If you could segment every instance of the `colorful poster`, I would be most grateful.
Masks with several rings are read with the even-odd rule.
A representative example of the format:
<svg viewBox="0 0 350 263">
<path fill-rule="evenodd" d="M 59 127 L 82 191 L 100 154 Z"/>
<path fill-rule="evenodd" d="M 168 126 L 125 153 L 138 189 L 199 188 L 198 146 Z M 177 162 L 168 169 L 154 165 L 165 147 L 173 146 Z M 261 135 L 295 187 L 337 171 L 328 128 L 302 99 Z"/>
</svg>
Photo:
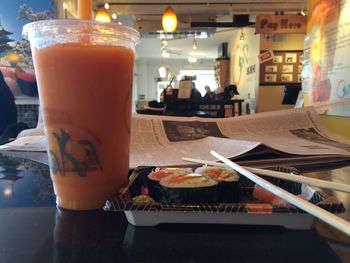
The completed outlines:
<svg viewBox="0 0 350 263">
<path fill-rule="evenodd" d="M 305 41 L 305 56 L 307 60 L 301 77 L 305 77 L 303 83 L 303 87 L 305 91 L 309 92 L 309 104 L 317 105 L 318 104 L 327 105 L 325 113 L 331 115 L 350 116 L 350 105 L 349 101 L 350 97 L 350 61 L 348 58 L 350 51 L 350 0 L 320 0 L 315 3 L 311 17 L 312 27 Z"/>
<path fill-rule="evenodd" d="M 2 77 L 9 88 L 16 98 L 28 97 L 37 97 L 38 95 L 36 81 L 31 54 L 30 46 L 28 41 L 22 38 L 22 29 L 24 24 L 35 21 L 53 18 L 54 16 L 54 8 L 53 1 L 23 0 L 13 0 L 9 1 L 0 1 L 0 70 Z"/>
</svg>

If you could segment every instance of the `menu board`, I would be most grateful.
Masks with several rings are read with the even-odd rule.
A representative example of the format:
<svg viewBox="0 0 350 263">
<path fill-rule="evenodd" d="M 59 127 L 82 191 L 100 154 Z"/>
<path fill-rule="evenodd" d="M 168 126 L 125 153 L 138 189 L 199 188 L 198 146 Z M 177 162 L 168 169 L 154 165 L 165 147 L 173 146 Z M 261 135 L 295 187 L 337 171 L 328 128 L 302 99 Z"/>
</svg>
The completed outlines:
<svg viewBox="0 0 350 263">
<path fill-rule="evenodd" d="M 274 51 L 273 59 L 260 64 L 260 84 L 277 85 L 294 84 L 301 83 L 301 77 L 302 65 L 301 63 L 303 51 L 298 50 L 296 51 Z"/>
</svg>

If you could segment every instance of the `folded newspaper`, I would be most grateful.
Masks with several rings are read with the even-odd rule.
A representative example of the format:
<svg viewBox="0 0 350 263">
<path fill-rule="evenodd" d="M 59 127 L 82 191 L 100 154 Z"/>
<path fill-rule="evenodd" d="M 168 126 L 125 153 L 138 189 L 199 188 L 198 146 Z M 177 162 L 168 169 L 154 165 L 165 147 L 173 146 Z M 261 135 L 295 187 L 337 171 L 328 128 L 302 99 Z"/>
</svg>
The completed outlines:
<svg viewBox="0 0 350 263">
<path fill-rule="evenodd" d="M 210 150 L 214 150 L 227 157 L 243 165 L 259 167 L 284 166 L 304 166 L 325 164 L 350 160 L 350 142 L 338 138 L 325 129 L 316 111 L 312 107 L 278 111 L 222 119 L 193 117 L 189 118 L 147 115 L 134 115 L 132 119 L 131 144 L 130 167 L 145 166 L 172 166 L 189 165 L 180 158 L 187 157 L 209 160 L 215 160 L 210 154 Z M 43 136 L 34 136 L 29 138 L 23 137 L 0 147 L 1 151 L 46 151 L 46 142 Z"/>
</svg>

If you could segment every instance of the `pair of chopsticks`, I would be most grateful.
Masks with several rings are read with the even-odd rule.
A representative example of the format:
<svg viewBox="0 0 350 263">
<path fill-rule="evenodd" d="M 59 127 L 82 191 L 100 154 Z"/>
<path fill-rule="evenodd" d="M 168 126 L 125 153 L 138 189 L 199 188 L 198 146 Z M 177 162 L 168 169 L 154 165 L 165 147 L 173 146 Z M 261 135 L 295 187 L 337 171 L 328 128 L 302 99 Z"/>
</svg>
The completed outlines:
<svg viewBox="0 0 350 263">
<path fill-rule="evenodd" d="M 350 236 L 350 223 L 347 221 L 307 201 L 294 195 L 283 189 L 279 187 L 274 185 L 243 167 L 233 162 L 214 151 L 210 151 L 211 154 L 218 159 L 231 168 L 254 182 L 265 189 L 288 202 L 305 211 L 336 228 L 341 231 Z M 214 162 L 217 167 L 218 163 Z M 182 158 L 185 160 L 190 158 Z M 261 168 L 257 170 L 262 170 Z M 296 175 L 292 175 L 293 177 Z"/>
<path fill-rule="evenodd" d="M 350 193 L 350 185 L 346 184 L 332 182 L 298 175 L 280 172 L 263 169 L 241 166 L 245 169 L 251 172 L 258 174 L 267 176 L 286 180 L 300 183 L 304 183 L 312 186 L 317 187 L 329 189 Z M 195 163 L 220 167 L 227 167 L 227 165 L 223 163 L 220 163 L 213 161 L 202 160 L 184 157 L 183 156 L 182 160 Z"/>
</svg>

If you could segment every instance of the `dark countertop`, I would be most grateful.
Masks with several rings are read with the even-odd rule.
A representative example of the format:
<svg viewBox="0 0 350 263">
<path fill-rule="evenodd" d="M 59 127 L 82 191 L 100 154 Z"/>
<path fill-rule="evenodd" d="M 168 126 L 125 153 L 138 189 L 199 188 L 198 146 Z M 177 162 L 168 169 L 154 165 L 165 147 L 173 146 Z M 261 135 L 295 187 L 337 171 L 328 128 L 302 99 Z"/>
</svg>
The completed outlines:
<svg viewBox="0 0 350 263">
<path fill-rule="evenodd" d="M 315 228 L 308 230 L 287 230 L 281 227 L 242 225 L 211 225 L 171 224 L 154 227 L 135 227 L 127 223 L 123 212 L 107 212 L 102 210 L 82 212 L 68 211 L 57 209 L 48 167 L 32 161 L 0 155 L 0 262 L 146 262 L 304 262 L 346 262 L 350 254 L 350 237 L 315 219 Z M 331 170 L 326 170 L 319 172 L 310 172 L 306 174 L 313 177 L 332 178 L 338 181 L 350 183 L 350 166 Z M 341 216 L 350 219 L 350 195 L 339 192 L 333 194 L 346 206 L 347 212 Z"/>
</svg>

